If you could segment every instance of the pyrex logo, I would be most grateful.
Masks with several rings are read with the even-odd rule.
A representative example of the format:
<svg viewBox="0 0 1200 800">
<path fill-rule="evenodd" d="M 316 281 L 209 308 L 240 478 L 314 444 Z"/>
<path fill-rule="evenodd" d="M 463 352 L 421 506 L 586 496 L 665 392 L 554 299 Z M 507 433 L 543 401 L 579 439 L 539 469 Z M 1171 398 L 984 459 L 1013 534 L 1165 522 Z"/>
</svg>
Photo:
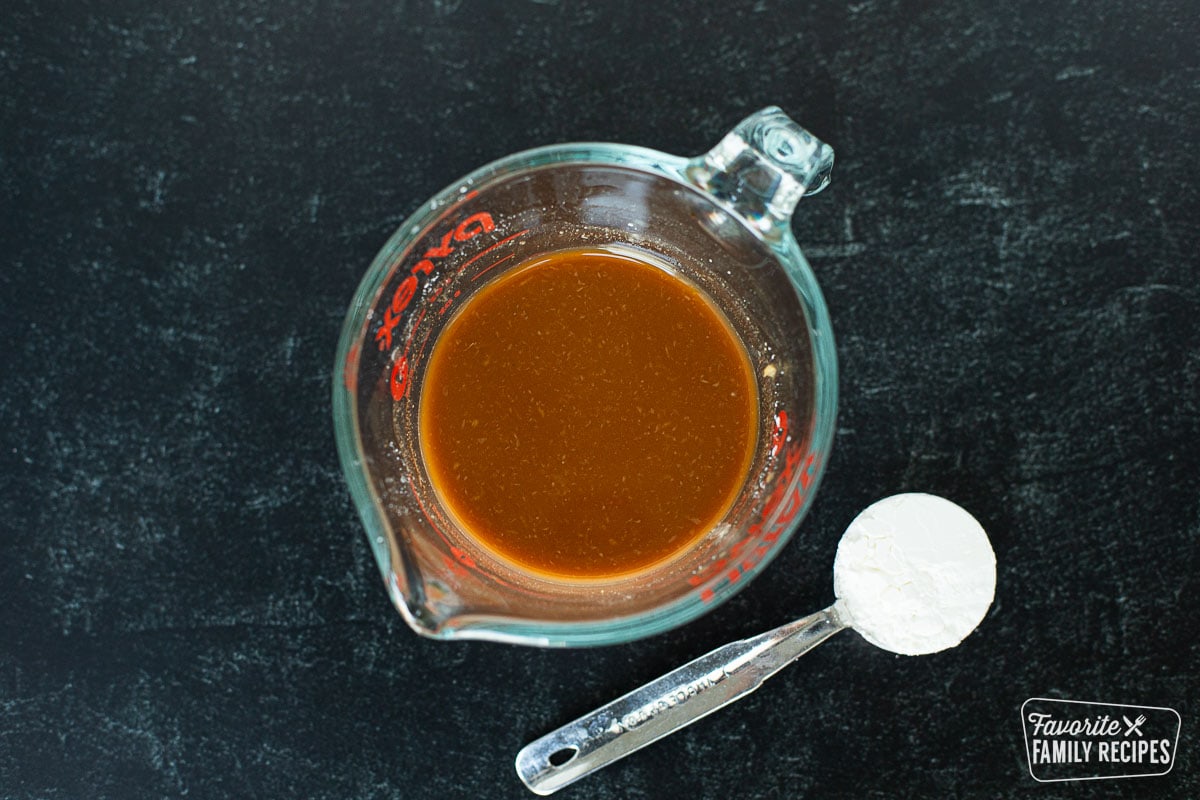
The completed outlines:
<svg viewBox="0 0 1200 800">
<path fill-rule="evenodd" d="M 1174 766 L 1181 721 L 1178 712 L 1171 708 L 1036 698 L 1030 698 L 1020 707 L 1030 774 L 1035 780 L 1046 782 L 1164 775 Z"/>
<path fill-rule="evenodd" d="M 424 256 L 409 269 L 409 273 L 395 288 L 388 304 L 384 307 L 383 318 L 373 337 L 380 352 L 394 348 L 393 335 L 400 324 L 421 286 L 421 277 L 431 277 L 438 263 L 456 252 L 456 244 L 467 242 L 480 234 L 495 231 L 495 222 L 488 212 L 480 212 L 467 217 L 444 232 L 439 242 L 426 249 Z M 389 378 L 390 393 L 395 401 L 400 401 L 405 395 L 409 377 L 409 349 L 412 343 L 408 340 L 394 358 Z"/>
<path fill-rule="evenodd" d="M 414 297 L 420 284 L 418 275 L 429 276 L 435 267 L 434 259 L 446 258 L 455 251 L 452 242 L 464 242 L 481 233 L 494 230 L 495 224 L 490 214 L 484 212 L 470 216 L 445 233 L 440 243 L 428 249 L 421 260 L 414 264 L 408 276 L 396 287 L 390 302 L 384 311 L 384 318 L 374 337 L 380 350 L 391 348 L 393 332 L 402 318 L 403 313 Z"/>
</svg>

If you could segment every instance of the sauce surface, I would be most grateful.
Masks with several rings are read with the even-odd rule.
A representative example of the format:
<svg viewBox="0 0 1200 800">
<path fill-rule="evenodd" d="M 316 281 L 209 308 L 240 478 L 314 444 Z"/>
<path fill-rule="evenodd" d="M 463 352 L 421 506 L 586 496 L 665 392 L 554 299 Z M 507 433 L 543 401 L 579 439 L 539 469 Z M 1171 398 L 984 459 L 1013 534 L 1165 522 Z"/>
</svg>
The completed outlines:
<svg viewBox="0 0 1200 800">
<path fill-rule="evenodd" d="M 561 578 L 606 578 L 643 569 L 684 549 L 720 520 L 740 491 L 750 465 L 758 433 L 756 385 L 748 355 L 720 311 L 696 287 L 648 261 L 615 251 L 579 248 L 541 255 L 492 281 L 464 304 L 438 337 L 430 356 L 418 411 L 421 452 L 437 494 L 470 535 L 497 556 L 524 569 Z"/>
</svg>

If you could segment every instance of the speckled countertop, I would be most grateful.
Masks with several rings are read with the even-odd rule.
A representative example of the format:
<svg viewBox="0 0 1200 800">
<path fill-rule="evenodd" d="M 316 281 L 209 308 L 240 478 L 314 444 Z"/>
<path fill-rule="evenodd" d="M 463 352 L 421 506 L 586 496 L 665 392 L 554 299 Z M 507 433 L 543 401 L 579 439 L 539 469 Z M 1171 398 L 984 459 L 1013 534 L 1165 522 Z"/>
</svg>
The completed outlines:
<svg viewBox="0 0 1200 800">
<path fill-rule="evenodd" d="M 828 605 L 835 543 L 855 512 L 881 496 L 907 490 L 945 494 L 973 512 L 991 533 L 1000 566 L 996 603 L 980 629 L 958 649 L 920 659 L 891 656 L 846 633 L 802 659 L 749 699 L 561 793 L 564 798 L 1196 797 L 1200 791 L 1195 729 L 1200 719 L 1200 281 L 1200 14 L 1193 3 L 866 3 L 386 2 L 39 3 L 15 0 L 0 23 L 0 798 L 524 798 L 511 761 L 522 744 L 691 657 Z M 418 639 L 391 608 L 340 476 L 330 424 L 329 387 L 335 342 L 348 300 L 377 248 L 422 199 L 483 162 L 529 146 L 569 140 L 615 140 L 687 155 L 705 150 L 745 114 L 777 103 L 837 149 L 833 187 L 803 204 L 794 226 L 824 288 L 838 337 L 842 402 L 835 450 L 814 509 L 780 559 L 738 597 L 696 623 L 642 642 L 596 650 L 552 651 Z M 1162 778 L 1038 785 L 1027 768 L 1019 706 L 1036 696 L 1173 707 L 1183 718 L 1176 765 Z"/>
</svg>

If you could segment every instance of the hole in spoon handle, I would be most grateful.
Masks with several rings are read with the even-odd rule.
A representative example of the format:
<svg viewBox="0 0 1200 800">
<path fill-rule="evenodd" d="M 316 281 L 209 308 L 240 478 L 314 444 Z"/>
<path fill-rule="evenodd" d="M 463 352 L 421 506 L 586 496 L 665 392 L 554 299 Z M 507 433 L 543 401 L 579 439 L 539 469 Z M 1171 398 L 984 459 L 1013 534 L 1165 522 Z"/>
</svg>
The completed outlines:
<svg viewBox="0 0 1200 800">
<path fill-rule="evenodd" d="M 720 647 L 525 746 L 517 756 L 515 766 L 520 779 L 534 794 L 549 794 L 697 720 L 757 689 L 766 679 L 846 625 L 833 607 L 763 634 Z"/>
</svg>

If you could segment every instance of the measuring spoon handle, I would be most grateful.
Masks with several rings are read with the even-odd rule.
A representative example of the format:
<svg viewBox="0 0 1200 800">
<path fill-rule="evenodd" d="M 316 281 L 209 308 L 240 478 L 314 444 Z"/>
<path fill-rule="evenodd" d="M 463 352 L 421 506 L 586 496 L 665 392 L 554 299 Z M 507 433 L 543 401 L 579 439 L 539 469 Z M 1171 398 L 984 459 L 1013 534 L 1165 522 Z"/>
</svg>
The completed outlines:
<svg viewBox="0 0 1200 800">
<path fill-rule="evenodd" d="M 837 612 L 836 605 L 757 636 L 722 646 L 570 723 L 534 741 L 521 750 L 514 765 L 521 780 L 536 794 L 547 795 L 693 722 L 757 689 L 766 679 L 847 625 Z"/>
</svg>

